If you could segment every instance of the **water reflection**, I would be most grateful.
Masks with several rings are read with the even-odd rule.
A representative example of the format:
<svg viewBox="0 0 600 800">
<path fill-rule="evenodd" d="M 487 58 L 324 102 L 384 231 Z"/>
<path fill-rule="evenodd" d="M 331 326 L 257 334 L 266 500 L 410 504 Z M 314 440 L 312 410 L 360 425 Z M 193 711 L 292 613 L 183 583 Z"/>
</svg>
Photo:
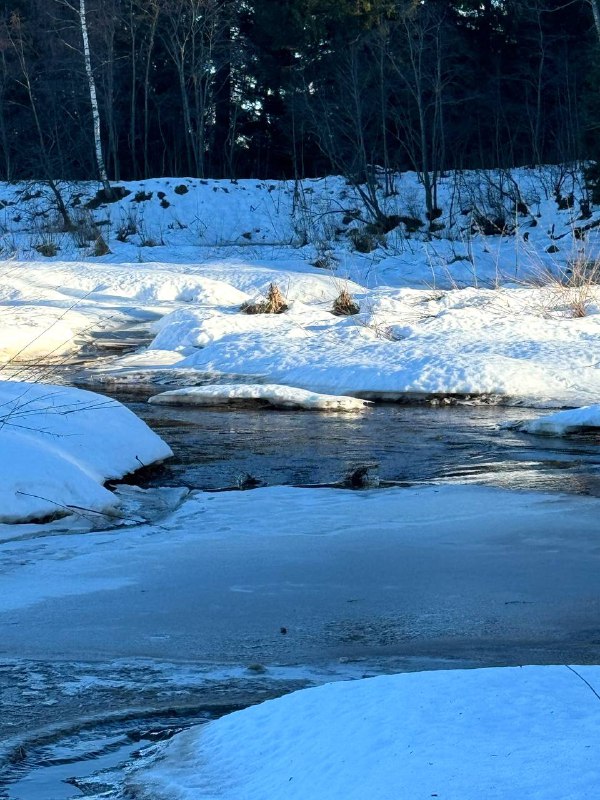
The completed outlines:
<svg viewBox="0 0 600 800">
<path fill-rule="evenodd" d="M 248 408 L 213 409 L 148 405 L 138 396 L 120 394 L 117 398 L 126 402 L 170 443 L 177 456 L 162 472 L 149 478 L 150 485 L 180 485 L 205 489 L 231 487 L 250 476 L 265 484 L 323 484 L 339 482 L 357 464 L 374 463 L 381 481 L 476 483 L 519 489 L 566 491 L 600 496 L 600 442 L 590 435 L 568 438 L 535 437 L 500 427 L 505 422 L 526 420 L 539 413 L 530 409 L 495 406 L 439 406 L 377 405 L 362 414 L 328 414 Z"/>
</svg>

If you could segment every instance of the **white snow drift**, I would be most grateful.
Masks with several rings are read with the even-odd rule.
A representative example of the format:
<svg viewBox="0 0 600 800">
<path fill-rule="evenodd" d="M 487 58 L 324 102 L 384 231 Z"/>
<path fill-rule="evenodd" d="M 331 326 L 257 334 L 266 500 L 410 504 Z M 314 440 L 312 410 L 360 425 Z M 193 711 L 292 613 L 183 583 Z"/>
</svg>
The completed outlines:
<svg viewBox="0 0 600 800">
<path fill-rule="evenodd" d="M 523 424 L 520 429 L 527 433 L 559 436 L 586 430 L 596 430 L 600 433 L 600 403 L 580 408 L 567 410 L 535 419 Z"/>
<path fill-rule="evenodd" d="M 322 393 L 389 399 L 410 395 L 485 395 L 509 401 L 525 400 L 536 405 L 578 405 L 600 395 L 600 374 L 589 355 L 592 342 L 600 353 L 600 313 L 580 319 L 546 315 L 539 289 L 466 289 L 434 294 L 407 289 L 363 291 L 358 297 L 366 310 L 356 317 L 342 318 L 334 316 L 327 305 L 295 301 L 288 312 L 278 315 L 260 314 L 248 316 L 230 308 L 182 308 L 160 320 L 158 333 L 144 358 L 125 358 L 121 363 L 124 370 L 148 369 L 154 357 L 156 368 L 168 363 L 178 368 L 203 372 L 258 376 L 267 382 L 282 383 Z"/>
<path fill-rule="evenodd" d="M 86 511 L 107 512 L 119 505 L 115 496 L 102 485 L 105 481 L 118 478 L 143 466 L 170 457 L 172 453 L 169 447 L 134 414 L 118 402 L 91 392 L 56 386 L 5 381 L 0 383 L 0 522 L 14 522 L 50 515 Z"/>
<path fill-rule="evenodd" d="M 149 403 L 173 405 L 217 405 L 241 403 L 255 401 L 262 401 L 276 408 L 297 408 L 334 411 L 362 411 L 369 403 L 356 398 L 321 394 L 287 386 L 271 384 L 217 384 L 212 385 L 190 387 L 161 393 L 150 398 Z"/>
<path fill-rule="evenodd" d="M 128 782 L 136 797 L 169 800 L 354 800 L 440 797 L 446 800 L 561 800 L 594 797 L 600 784 L 600 743 L 597 735 L 600 706 L 597 697 L 583 679 L 600 689 L 600 668 L 555 666 L 414 673 L 335 683 L 308 689 L 238 712 L 175 736 L 149 767 L 134 772 Z"/>
</svg>

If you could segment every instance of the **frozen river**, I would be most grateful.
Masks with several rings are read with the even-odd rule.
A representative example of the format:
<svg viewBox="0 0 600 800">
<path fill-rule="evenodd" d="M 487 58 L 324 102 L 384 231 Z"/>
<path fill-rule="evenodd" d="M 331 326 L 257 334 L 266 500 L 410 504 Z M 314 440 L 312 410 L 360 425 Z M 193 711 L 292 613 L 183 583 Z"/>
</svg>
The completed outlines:
<svg viewBox="0 0 600 800">
<path fill-rule="evenodd" d="M 81 534 L 39 528 L 19 538 L 4 537 L 0 561 L 4 598 L 0 613 L 0 731 L 4 755 L 16 762 L 5 769 L 5 796 L 13 800 L 58 800 L 79 793 L 62 779 L 84 773 L 82 761 L 104 768 L 107 746 L 113 762 L 131 756 L 122 732 L 133 729 L 169 728 L 173 714 L 201 717 L 322 680 L 397 670 L 528 663 L 597 663 L 600 656 L 600 527 L 597 498 L 600 494 L 600 448 L 597 438 L 540 439 L 497 428 L 502 422 L 533 416 L 531 410 L 482 406 L 379 406 L 360 416 L 265 411 L 172 409 L 146 405 L 142 396 L 120 395 L 174 447 L 174 462 L 142 477 L 150 505 L 158 485 L 210 490 L 234 487 L 250 475 L 259 485 L 337 485 L 357 466 L 368 464 L 383 487 L 365 493 L 339 489 L 281 489 L 272 497 L 261 490 L 183 496 L 155 522 Z M 477 495 L 460 484 L 484 484 Z M 536 490 L 535 497 L 508 490 Z"/>
</svg>

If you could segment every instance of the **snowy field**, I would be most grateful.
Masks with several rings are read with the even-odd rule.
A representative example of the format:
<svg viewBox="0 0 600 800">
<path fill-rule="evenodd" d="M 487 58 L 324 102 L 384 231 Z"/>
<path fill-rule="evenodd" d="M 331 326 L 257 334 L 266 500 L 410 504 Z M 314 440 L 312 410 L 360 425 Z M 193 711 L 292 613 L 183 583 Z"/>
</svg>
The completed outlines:
<svg viewBox="0 0 600 800">
<path fill-rule="evenodd" d="M 550 168 L 501 174 L 454 174 L 440 180 L 440 218 L 428 225 L 416 175 L 397 176 L 397 194 L 380 201 L 392 228 L 385 233 L 366 218 L 354 189 L 339 177 L 294 183 L 163 179 L 123 185 L 127 193 L 116 203 L 88 205 L 98 191 L 95 184 L 62 186 L 76 229 L 61 232 L 45 187 L 1 186 L 0 280 L 0 622 L 6 623 L 2 654 L 45 659 L 173 658 L 241 664 L 264 647 L 270 666 L 339 652 L 330 628 L 323 607 L 340 627 L 348 624 L 348 586 L 369 596 L 369 624 L 405 609 L 401 628 L 376 629 L 381 641 L 406 642 L 422 634 L 474 641 L 493 635 L 522 642 L 532 635 L 528 604 L 547 641 L 567 641 L 573 627 L 584 637 L 597 625 L 597 499 L 453 486 L 350 492 L 282 487 L 212 494 L 176 487 L 145 490 L 116 485 L 121 477 L 171 457 L 171 448 L 120 403 L 93 392 L 57 385 L 64 363 L 87 361 L 86 385 L 101 388 L 150 386 L 153 404 L 197 405 L 255 404 L 307 413 L 369 414 L 372 402 L 403 400 L 519 405 L 559 411 L 519 425 L 523 433 L 563 436 L 600 430 L 600 273 L 598 265 L 600 210 L 586 211 L 578 174 Z M 598 716 L 598 668 L 530 667 L 519 669 L 426 673 L 335 684 L 294 694 L 181 734 L 128 778 L 131 796 L 154 798 L 318 799 L 411 797 L 577 800 L 593 796 L 600 780 L 595 732 Z M 283 611 L 299 614 L 296 641 L 279 621 Z M 134 353 L 102 348 L 102 343 L 128 343 L 140 344 Z M 281 313 L 261 313 L 279 289 Z M 350 301 L 351 315 L 339 312 L 343 293 Z"/>
</svg>

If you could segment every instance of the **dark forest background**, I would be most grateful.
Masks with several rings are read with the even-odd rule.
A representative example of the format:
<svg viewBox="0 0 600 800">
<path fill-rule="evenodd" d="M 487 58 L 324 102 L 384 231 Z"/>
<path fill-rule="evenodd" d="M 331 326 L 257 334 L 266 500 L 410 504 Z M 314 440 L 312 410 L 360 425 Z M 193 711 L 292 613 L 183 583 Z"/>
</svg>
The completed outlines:
<svg viewBox="0 0 600 800">
<path fill-rule="evenodd" d="M 450 169 L 507 167 L 596 158 L 600 149 L 600 77 L 598 0 L 421 0 L 234 0 L 86 0 L 92 63 L 98 96 L 104 157 L 111 180 L 165 175 L 208 177 L 303 177 L 339 172 L 359 178 L 373 163 L 394 170 L 415 169 L 424 174 Z M 78 0 L 0 0 L 0 179 L 59 178 L 97 178 L 89 87 L 84 64 Z"/>
</svg>

